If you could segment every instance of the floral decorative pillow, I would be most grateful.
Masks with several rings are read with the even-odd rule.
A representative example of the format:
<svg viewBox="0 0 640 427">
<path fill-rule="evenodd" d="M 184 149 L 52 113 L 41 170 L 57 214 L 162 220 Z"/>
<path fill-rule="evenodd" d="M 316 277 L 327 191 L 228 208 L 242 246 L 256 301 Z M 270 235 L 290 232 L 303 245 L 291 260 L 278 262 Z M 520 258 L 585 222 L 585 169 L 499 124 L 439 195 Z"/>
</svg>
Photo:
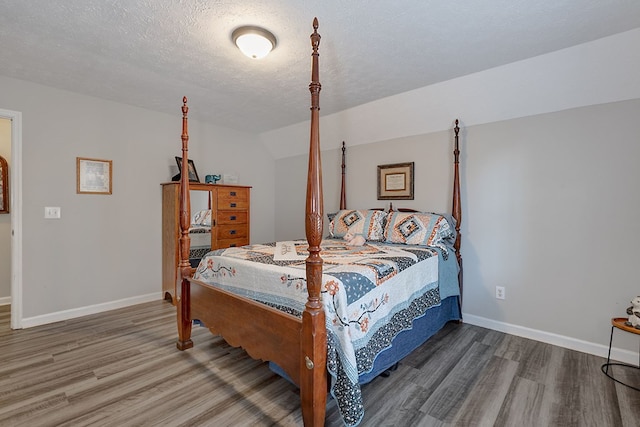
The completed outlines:
<svg viewBox="0 0 640 427">
<path fill-rule="evenodd" d="M 378 210 L 341 210 L 334 215 L 329 225 L 329 232 L 331 237 L 342 238 L 349 232 L 354 235 L 362 235 L 366 240 L 375 241 L 380 241 L 384 240 L 384 229 L 387 216 L 386 212 Z"/>
<path fill-rule="evenodd" d="M 210 228 L 212 220 L 211 219 L 212 215 L 211 210 L 201 210 L 193 215 L 192 221 L 192 225 L 201 226 L 209 226 Z"/>
<path fill-rule="evenodd" d="M 431 246 L 442 248 L 446 256 L 447 250 L 447 244 L 451 244 L 455 238 L 455 233 L 448 221 L 443 215 L 420 212 L 415 213 L 409 212 L 391 212 L 388 216 L 384 234 L 385 242 L 390 243 Z"/>
</svg>

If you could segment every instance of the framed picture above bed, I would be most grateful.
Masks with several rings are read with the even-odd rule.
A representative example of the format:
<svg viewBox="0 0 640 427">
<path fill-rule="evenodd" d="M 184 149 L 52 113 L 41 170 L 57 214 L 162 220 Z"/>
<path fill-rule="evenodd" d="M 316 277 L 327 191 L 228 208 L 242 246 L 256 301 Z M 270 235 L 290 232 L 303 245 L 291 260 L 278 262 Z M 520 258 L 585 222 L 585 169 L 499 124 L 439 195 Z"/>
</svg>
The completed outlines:
<svg viewBox="0 0 640 427">
<path fill-rule="evenodd" d="M 112 194 L 112 161 L 97 159 L 76 157 L 77 171 L 77 194 L 99 194 L 108 195 Z"/>
<path fill-rule="evenodd" d="M 189 181 L 192 182 L 200 182 L 195 166 L 194 161 L 190 159 L 188 161 L 189 177 Z M 178 166 L 179 175 L 182 171 L 182 157 L 175 156 L 176 161 Z"/>
<path fill-rule="evenodd" d="M 382 165 L 378 165 L 377 170 L 377 200 L 414 200 L 414 162 L 408 162 L 402 163 Z"/>
</svg>

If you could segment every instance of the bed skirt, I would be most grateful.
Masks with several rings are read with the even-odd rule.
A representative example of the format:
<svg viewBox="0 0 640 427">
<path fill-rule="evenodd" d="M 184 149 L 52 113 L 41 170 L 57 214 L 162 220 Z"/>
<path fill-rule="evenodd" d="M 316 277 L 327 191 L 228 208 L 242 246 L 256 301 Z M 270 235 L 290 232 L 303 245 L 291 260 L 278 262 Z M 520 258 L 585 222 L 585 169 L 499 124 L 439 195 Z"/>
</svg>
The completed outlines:
<svg viewBox="0 0 640 427">
<path fill-rule="evenodd" d="M 422 317 L 413 320 L 413 329 L 400 332 L 394 339 L 392 346 L 382 351 L 376 358 L 371 372 L 361 374 L 358 381 L 361 385 L 369 382 L 404 358 L 438 332 L 447 322 L 461 320 L 461 315 L 458 300 L 458 296 L 452 296 L 442 300 L 441 305 L 430 308 Z M 272 371 L 285 378 L 289 379 L 282 369 L 274 363 L 269 362 L 269 366 Z"/>
</svg>

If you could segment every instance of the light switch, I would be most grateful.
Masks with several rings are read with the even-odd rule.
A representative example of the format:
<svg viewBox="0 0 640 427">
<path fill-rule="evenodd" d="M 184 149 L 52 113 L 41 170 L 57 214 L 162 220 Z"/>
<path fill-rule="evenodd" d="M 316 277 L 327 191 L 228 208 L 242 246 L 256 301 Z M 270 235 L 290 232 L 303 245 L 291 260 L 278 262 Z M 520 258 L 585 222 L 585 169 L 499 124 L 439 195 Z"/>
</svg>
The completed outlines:
<svg viewBox="0 0 640 427">
<path fill-rule="evenodd" d="M 45 207 L 45 213 L 44 215 L 45 219 L 59 219 L 61 216 L 61 208 L 59 207 Z"/>
</svg>

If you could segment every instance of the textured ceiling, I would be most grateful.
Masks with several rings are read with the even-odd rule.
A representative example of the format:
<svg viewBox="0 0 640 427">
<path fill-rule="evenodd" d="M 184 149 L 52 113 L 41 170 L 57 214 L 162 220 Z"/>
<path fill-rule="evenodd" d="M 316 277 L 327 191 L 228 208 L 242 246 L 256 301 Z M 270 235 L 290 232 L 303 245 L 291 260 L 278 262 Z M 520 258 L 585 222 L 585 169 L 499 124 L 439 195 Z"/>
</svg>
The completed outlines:
<svg viewBox="0 0 640 427">
<path fill-rule="evenodd" d="M 310 41 L 313 16 L 319 18 L 321 79 L 321 115 L 332 113 L 384 97 L 640 27 L 640 0 L 497 0 L 477 1 L 407 0 L 400 2 L 377 0 L 321 1 L 293 0 L 24 0 L 0 0 L 0 74 L 158 111 L 178 115 L 183 94 L 189 97 L 190 117 L 241 130 L 263 132 L 309 119 Z M 259 61 L 247 59 L 233 46 L 229 36 L 236 27 L 246 24 L 264 26 L 278 37 L 278 46 L 269 57 Z"/>
</svg>

